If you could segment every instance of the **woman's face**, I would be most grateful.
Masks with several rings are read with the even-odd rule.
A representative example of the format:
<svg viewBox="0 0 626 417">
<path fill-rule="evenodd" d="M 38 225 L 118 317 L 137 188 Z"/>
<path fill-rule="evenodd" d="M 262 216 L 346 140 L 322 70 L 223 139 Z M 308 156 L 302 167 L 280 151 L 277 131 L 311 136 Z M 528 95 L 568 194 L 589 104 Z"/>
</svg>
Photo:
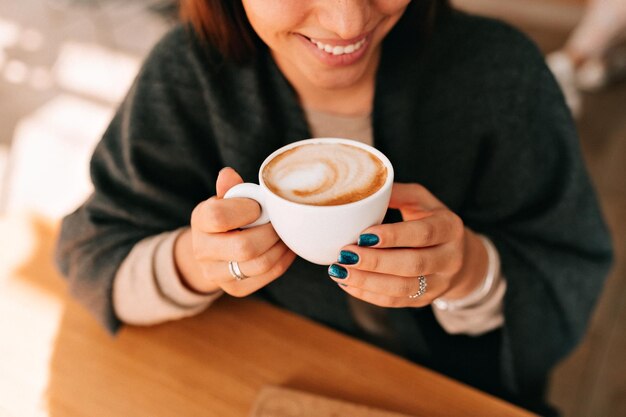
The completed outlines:
<svg viewBox="0 0 626 417">
<path fill-rule="evenodd" d="M 331 89 L 348 88 L 358 83 L 365 74 L 373 74 L 378 62 L 382 40 L 397 22 L 411 0 L 242 0 L 247 17 L 258 36 L 268 45 L 279 67 L 292 82 L 295 76 L 298 81 L 305 81 L 318 88 Z"/>
</svg>

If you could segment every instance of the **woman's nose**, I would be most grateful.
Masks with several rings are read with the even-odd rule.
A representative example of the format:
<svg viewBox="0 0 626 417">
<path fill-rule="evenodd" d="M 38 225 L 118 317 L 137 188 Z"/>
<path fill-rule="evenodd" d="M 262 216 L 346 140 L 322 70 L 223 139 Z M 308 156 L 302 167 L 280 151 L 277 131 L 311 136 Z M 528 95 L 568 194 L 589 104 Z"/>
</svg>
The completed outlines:
<svg viewBox="0 0 626 417">
<path fill-rule="evenodd" d="M 319 2 L 318 18 L 320 23 L 325 29 L 333 32 L 339 37 L 343 39 L 353 39 L 363 34 L 370 16 L 370 0 L 333 0 Z"/>
</svg>

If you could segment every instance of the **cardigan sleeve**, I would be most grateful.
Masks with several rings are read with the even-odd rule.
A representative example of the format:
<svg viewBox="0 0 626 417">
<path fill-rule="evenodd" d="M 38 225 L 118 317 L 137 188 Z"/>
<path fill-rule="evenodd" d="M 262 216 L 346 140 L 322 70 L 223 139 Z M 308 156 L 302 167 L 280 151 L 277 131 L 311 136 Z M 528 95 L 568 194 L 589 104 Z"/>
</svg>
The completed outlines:
<svg viewBox="0 0 626 417">
<path fill-rule="evenodd" d="M 507 276 L 500 358 L 504 381 L 510 392 L 539 393 L 543 390 L 545 374 L 581 340 L 613 259 L 610 237 L 581 156 L 575 126 L 556 83 L 538 51 L 533 48 L 527 52 L 521 61 L 527 63 L 526 75 L 504 100 L 491 100 L 492 129 L 485 141 L 485 156 L 472 193 L 470 207 L 465 214 L 469 225 L 492 239 L 500 255 L 503 276 Z"/>
<path fill-rule="evenodd" d="M 56 260 L 60 270 L 68 278 L 70 290 L 77 299 L 88 308 L 105 327 L 114 333 L 121 325 L 112 308 L 112 283 L 117 270 L 136 243 L 147 237 L 188 225 L 191 212 L 196 204 L 214 193 L 214 182 L 221 164 L 219 154 L 211 140 L 210 127 L 206 121 L 208 109 L 194 67 L 196 63 L 190 58 L 189 36 L 184 28 L 179 26 L 167 35 L 151 52 L 133 85 L 93 154 L 89 170 L 95 190 L 85 203 L 63 220 L 56 251 Z"/>
</svg>

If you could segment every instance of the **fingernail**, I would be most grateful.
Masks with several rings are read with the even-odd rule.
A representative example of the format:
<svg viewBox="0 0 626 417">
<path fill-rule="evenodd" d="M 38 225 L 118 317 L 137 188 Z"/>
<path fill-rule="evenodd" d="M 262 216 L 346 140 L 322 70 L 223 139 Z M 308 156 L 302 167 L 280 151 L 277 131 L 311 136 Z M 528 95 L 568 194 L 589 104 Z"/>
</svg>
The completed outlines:
<svg viewBox="0 0 626 417">
<path fill-rule="evenodd" d="M 359 262 L 359 257 L 356 253 L 349 251 L 342 250 L 338 258 L 337 262 L 342 263 L 340 264 L 353 265 Z"/>
<path fill-rule="evenodd" d="M 328 268 L 328 274 L 332 277 L 341 279 L 345 279 L 348 274 L 347 269 L 339 265 L 333 264 Z"/>
<path fill-rule="evenodd" d="M 380 240 L 378 236 L 374 234 L 361 234 L 359 237 L 358 242 L 358 246 L 373 246 L 377 244 Z"/>
<path fill-rule="evenodd" d="M 337 283 L 339 286 L 346 287 L 348 287 L 346 286 L 348 285 L 343 283 L 339 282 Z"/>
</svg>

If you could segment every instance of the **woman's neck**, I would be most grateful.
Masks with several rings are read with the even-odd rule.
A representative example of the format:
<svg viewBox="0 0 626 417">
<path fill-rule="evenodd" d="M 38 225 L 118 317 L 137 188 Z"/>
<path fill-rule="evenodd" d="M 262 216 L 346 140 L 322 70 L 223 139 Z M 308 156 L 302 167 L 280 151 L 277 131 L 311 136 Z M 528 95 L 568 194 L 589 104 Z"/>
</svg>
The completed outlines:
<svg viewBox="0 0 626 417">
<path fill-rule="evenodd" d="M 315 89 L 312 91 L 302 91 L 296 88 L 301 104 L 304 108 L 311 109 L 315 111 L 347 116 L 358 116 L 370 114 L 373 106 L 374 88 L 374 81 L 358 88 L 342 90 L 325 90 Z"/>
<path fill-rule="evenodd" d="M 345 88 L 322 88 L 313 84 L 309 80 L 297 73 L 293 74 L 281 68 L 280 62 L 276 61 L 279 67 L 287 79 L 296 91 L 302 107 L 316 111 L 348 116 L 358 116 L 367 115 L 372 112 L 375 88 L 375 81 L 377 65 L 373 66 L 364 73 L 356 82 Z"/>
</svg>

